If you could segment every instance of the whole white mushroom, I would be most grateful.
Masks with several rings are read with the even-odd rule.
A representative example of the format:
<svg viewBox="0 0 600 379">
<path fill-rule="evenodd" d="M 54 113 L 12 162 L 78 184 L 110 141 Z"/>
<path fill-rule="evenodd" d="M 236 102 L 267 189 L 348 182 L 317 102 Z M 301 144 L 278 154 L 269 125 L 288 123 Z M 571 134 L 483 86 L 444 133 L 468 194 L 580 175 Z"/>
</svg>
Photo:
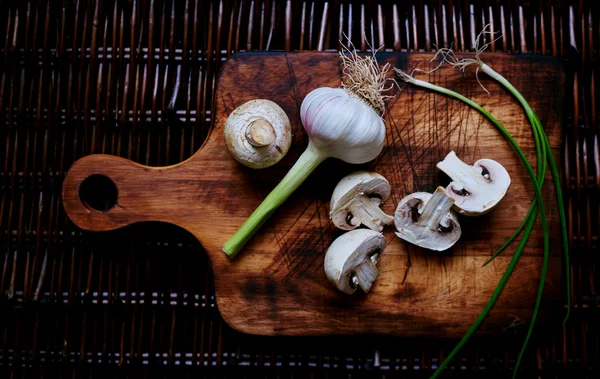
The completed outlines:
<svg viewBox="0 0 600 379">
<path fill-rule="evenodd" d="M 264 99 L 259 99 L 246 102 L 234 110 L 229 116 L 226 122 L 224 136 L 226 145 L 235 160 L 248 167 L 257 169 L 269 167 L 280 161 L 290 148 L 291 142 L 291 125 L 288 117 L 284 110 L 272 101 Z"/>
</svg>

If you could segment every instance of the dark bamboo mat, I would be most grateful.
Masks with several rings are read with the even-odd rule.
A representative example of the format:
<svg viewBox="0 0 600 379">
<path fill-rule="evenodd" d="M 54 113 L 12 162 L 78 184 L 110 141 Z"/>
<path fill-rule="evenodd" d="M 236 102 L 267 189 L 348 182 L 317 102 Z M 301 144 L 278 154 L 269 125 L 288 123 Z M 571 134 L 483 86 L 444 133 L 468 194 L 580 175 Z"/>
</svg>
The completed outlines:
<svg viewBox="0 0 600 379">
<path fill-rule="evenodd" d="M 68 221 L 60 203 L 61 182 L 66 170 L 77 159 L 92 152 L 119 155 L 150 166 L 172 164 L 187 158 L 200 147 L 210 125 L 215 73 L 233 52 L 253 50 L 337 50 L 340 33 L 346 33 L 357 47 L 366 50 L 369 43 L 393 51 L 431 51 L 437 46 L 452 46 L 459 51 L 471 51 L 481 26 L 490 23 L 505 36 L 489 47 L 492 52 L 554 55 L 563 61 L 567 74 L 564 129 L 565 137 L 563 166 L 572 259 L 573 312 L 569 324 L 540 325 L 522 370 L 525 378 L 539 373 L 549 376 L 596 377 L 600 375 L 598 288 L 600 160 L 597 123 L 598 41 L 600 37 L 600 4 L 594 1 L 442 1 L 352 2 L 148 0 L 62 1 L 0 1 L 0 30 L 4 32 L 0 57 L 0 368 L 1 377 L 42 376 L 87 377 L 131 377 L 188 375 L 266 377 L 427 377 L 456 341 L 377 338 L 270 338 L 242 335 L 228 328 L 216 310 L 210 269 L 201 247 L 188 233 L 171 226 L 154 224 L 136 225 L 111 233 L 92 234 L 80 231 Z M 505 337 L 488 340 L 475 338 L 453 363 L 448 376 L 506 377 L 511 371 L 523 338 L 523 326 L 516 325 Z"/>
</svg>

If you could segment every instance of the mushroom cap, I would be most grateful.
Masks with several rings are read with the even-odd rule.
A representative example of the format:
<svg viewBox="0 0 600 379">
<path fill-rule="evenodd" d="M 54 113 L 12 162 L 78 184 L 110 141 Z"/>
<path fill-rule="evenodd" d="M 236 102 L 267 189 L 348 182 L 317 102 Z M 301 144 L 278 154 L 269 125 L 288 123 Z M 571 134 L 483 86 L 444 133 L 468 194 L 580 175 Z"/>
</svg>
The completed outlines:
<svg viewBox="0 0 600 379">
<path fill-rule="evenodd" d="M 379 256 L 385 248 L 385 239 L 383 234 L 369 229 L 357 229 L 343 234 L 335 240 L 330 246 L 325 256 L 324 267 L 327 279 L 334 284 L 341 291 L 348 294 L 352 294 L 356 291 L 357 287 L 352 281 L 352 277 L 356 268 L 377 253 Z"/>
<path fill-rule="evenodd" d="M 392 217 L 384 214 L 379 208 L 380 204 L 389 198 L 391 191 L 389 182 L 382 175 L 372 172 L 362 171 L 358 171 L 343 177 L 334 189 L 330 203 L 330 217 L 333 223 L 339 228 L 345 230 L 352 230 L 357 228 L 361 223 L 366 225 L 372 229 L 379 231 L 383 229 L 383 224 L 391 223 Z M 362 214 L 351 214 L 351 207 L 359 201 L 366 202 L 370 208 L 374 210 L 373 214 L 364 216 L 370 218 L 370 220 L 364 220 Z"/>
<path fill-rule="evenodd" d="M 259 99 L 246 102 L 234 110 L 227 119 L 224 132 L 225 144 L 235 160 L 244 165 L 256 169 L 269 167 L 281 160 L 289 150 L 291 143 L 291 125 L 288 117 L 284 110 L 274 102 L 264 99 Z"/>
<path fill-rule="evenodd" d="M 425 220 L 421 220 L 427 203 L 432 199 L 432 194 L 425 192 L 419 192 L 413 193 L 403 198 L 398 205 L 395 213 L 394 220 L 397 231 L 396 235 L 402 239 L 421 247 L 432 250 L 441 251 L 448 249 L 456 243 L 460 237 L 462 232 L 457 216 L 451 209 L 452 200 L 442 186 L 437 188 L 435 193 L 436 195 L 434 201 L 438 204 L 431 204 L 433 212 L 429 213 L 434 217 L 433 222 L 424 222 Z"/>
<path fill-rule="evenodd" d="M 437 167 L 444 172 L 453 180 L 447 187 L 448 194 L 455 199 L 454 209 L 461 214 L 468 216 L 475 216 L 487 213 L 500 202 L 506 193 L 511 182 L 510 176 L 504 167 L 496 161 L 491 159 L 481 159 L 477 161 L 471 166 L 465 163 L 457 157 L 453 150 L 451 151 L 444 160 L 438 163 Z"/>
</svg>

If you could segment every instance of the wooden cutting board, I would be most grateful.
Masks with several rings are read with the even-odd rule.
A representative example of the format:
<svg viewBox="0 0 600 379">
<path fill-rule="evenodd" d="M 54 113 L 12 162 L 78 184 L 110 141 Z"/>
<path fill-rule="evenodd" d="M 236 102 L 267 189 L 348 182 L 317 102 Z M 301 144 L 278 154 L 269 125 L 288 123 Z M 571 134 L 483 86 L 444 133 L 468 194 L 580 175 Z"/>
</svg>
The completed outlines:
<svg viewBox="0 0 600 379">
<path fill-rule="evenodd" d="M 115 156 L 90 155 L 75 162 L 66 176 L 63 188 L 63 204 L 70 218 L 78 227 L 93 231 L 109 231 L 135 222 L 161 221 L 179 225 L 195 235 L 209 255 L 214 274 L 217 305 L 226 322 L 235 329 L 252 334 L 283 335 L 307 335 L 368 333 L 410 336 L 459 337 L 468 329 L 488 300 L 512 256 L 514 246 L 483 269 L 481 264 L 514 232 L 526 214 L 534 194 L 526 171 L 509 145 L 487 120 L 461 102 L 401 83 L 397 97 L 388 105 L 386 148 L 376 160 L 364 165 L 350 165 L 334 159 L 326 160 L 265 225 L 233 262 L 220 249 L 291 167 L 308 143 L 298 112 L 305 94 L 320 86 L 340 86 L 340 68 L 336 53 L 246 53 L 235 55 L 224 64 L 218 80 L 214 126 L 208 140 L 192 158 L 174 166 L 149 168 Z M 328 220 L 330 196 L 339 179 L 360 168 L 383 174 L 391 183 L 392 195 L 382 207 L 391 215 L 401 198 L 414 191 L 430 191 L 449 182 L 434 166 L 452 149 L 469 164 L 480 158 L 494 158 L 506 167 L 513 181 L 500 205 L 487 215 L 474 218 L 460 217 L 463 237 L 451 250 L 441 253 L 423 250 L 395 238 L 392 226 L 385 231 L 387 246 L 379 263 L 380 275 L 368 296 L 360 293 L 350 296 L 340 293 L 324 278 L 323 257 L 330 243 L 342 233 Z M 278 164 L 265 170 L 251 170 L 234 161 L 224 145 L 223 128 L 229 113 L 245 102 L 259 97 L 275 101 L 287 112 L 293 127 L 293 143 L 288 155 Z M 541 118 L 559 163 L 564 75 L 559 62 L 551 58 L 485 54 L 484 59 L 522 91 Z M 518 323 L 529 321 L 540 274 L 542 238 L 539 226 L 492 313 L 479 331 L 483 333 L 505 333 Z M 480 75 L 489 95 L 477 84 L 473 70 L 464 74 L 446 66 L 433 74 L 419 76 L 472 97 L 503 122 L 534 163 L 534 148 L 529 124 L 514 98 L 484 75 Z M 547 207 L 551 233 L 552 255 L 545 294 L 546 304 L 553 304 L 555 314 L 561 308 L 555 304 L 560 292 L 560 242 L 557 212 L 553 206 Z M 429 67 L 430 54 L 386 53 L 379 56 L 380 63 L 387 62 L 405 70 Z M 92 200 L 104 178 L 91 175 L 103 175 L 113 181 L 116 204 L 106 212 L 93 209 L 102 209 Z M 544 195 L 551 204 L 555 196 L 548 181 Z"/>
</svg>

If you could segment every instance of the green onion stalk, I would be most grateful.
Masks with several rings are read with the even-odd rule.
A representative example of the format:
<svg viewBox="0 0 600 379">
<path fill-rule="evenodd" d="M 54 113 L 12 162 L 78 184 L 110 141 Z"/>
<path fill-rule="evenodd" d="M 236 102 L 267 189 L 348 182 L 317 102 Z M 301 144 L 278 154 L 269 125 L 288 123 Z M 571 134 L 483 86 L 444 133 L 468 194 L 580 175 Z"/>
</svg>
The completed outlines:
<svg viewBox="0 0 600 379">
<path fill-rule="evenodd" d="M 524 221 L 515 234 L 511 236 L 510 241 L 514 240 L 521 230 L 524 229 L 523 236 L 508 266 L 488 302 L 481 313 L 456 346 L 437 369 L 432 378 L 438 377 L 476 331 L 488 315 L 511 275 L 525 247 L 534 225 L 536 215 L 539 209 L 544 238 L 544 254 L 541 277 L 545 278 L 547 270 L 549 254 L 549 247 L 548 230 L 541 190 L 546 171 L 546 166 L 544 157 L 545 147 L 537 127 L 532 129 L 536 146 L 538 169 L 537 177 L 525 154 L 512 136 L 500 122 L 494 116 L 481 106 L 470 99 L 454 91 L 417 79 L 395 68 L 399 76 L 408 83 L 443 94 L 462 101 L 478 111 L 491 121 L 512 146 L 523 163 L 534 186 L 535 198 L 529 211 Z M 537 313 L 542 293 L 539 289 L 533 313 Z M 508 246 L 509 242 L 503 245 L 494 255 L 496 255 Z M 533 317 L 529 328 L 531 332 L 535 321 Z M 526 348 L 524 344 L 522 351 Z"/>
<path fill-rule="evenodd" d="M 545 146 L 546 154 L 546 159 L 548 160 L 556 192 L 563 246 L 565 266 L 565 276 L 567 287 L 567 313 L 564 320 L 566 322 L 570 314 L 570 264 L 566 220 L 559 173 L 552 153 L 550 144 L 539 119 L 530 105 L 516 88 L 511 83 L 485 63 L 480 63 L 479 69 L 497 81 L 516 97 L 525 111 L 530 122 L 533 128 L 537 128 Z M 519 354 L 513 376 L 516 375 L 517 369 L 523 357 L 525 348 L 529 341 L 533 331 L 533 327 L 540 305 L 542 293 L 548 265 L 548 258 L 545 252 L 538 294 L 530 327 L 526 336 L 523 348 Z"/>
<path fill-rule="evenodd" d="M 537 179 L 532 176 L 533 171 L 521 150 L 512 137 L 492 115 L 480 106 L 469 99 L 453 91 L 413 78 L 400 70 L 396 70 L 405 81 L 452 97 L 460 100 L 482 113 L 497 127 L 515 149 L 522 160 L 534 184 L 535 196 L 529 211 L 522 223 L 512 236 L 484 263 L 484 267 L 515 240 L 514 239 L 524 230 L 523 237 L 508 267 L 483 311 L 455 348 L 438 368 L 432 377 L 436 378 L 455 356 L 481 324 L 486 317 L 511 274 L 524 248 L 533 227 L 538 209 L 542 220 L 542 227 L 544 231 L 544 251 L 541 276 L 531 321 L 528 331 L 513 372 L 513 378 L 516 375 L 534 328 L 541 302 L 549 261 L 548 236 L 547 223 L 545 223 L 544 207 L 541 197 L 541 190 L 544 180 L 547 164 L 549 163 L 555 187 L 560 221 L 566 271 L 567 303 L 567 312 L 564 322 L 569 318 L 571 304 L 570 291 L 569 255 L 565 213 L 559 175 L 552 153 L 550 144 L 539 119 L 532 108 L 519 91 L 506 79 L 480 60 L 480 54 L 487 49 L 491 42 L 478 49 L 475 58 L 458 60 L 450 49 L 442 49 L 437 52 L 442 54 L 443 60 L 463 70 L 472 63 L 477 65 L 477 74 L 480 70 L 497 81 L 516 97 L 525 111 L 532 128 L 536 149 L 538 173 Z M 485 28 L 477 39 L 478 46 L 480 37 L 484 33 L 488 33 Z"/>
<path fill-rule="evenodd" d="M 475 64 L 477 68 L 477 73 L 480 71 L 486 74 L 506 88 L 519 102 L 524 110 L 533 129 L 537 130 L 546 153 L 542 156 L 549 164 L 556 192 L 556 200 L 558 208 L 565 266 L 566 295 L 567 299 L 567 312 L 564 320 L 565 324 L 570 315 L 571 302 L 570 289 L 570 260 L 567 229 L 562 190 L 560 180 L 560 176 L 552 152 L 550 144 L 541 122 L 533 109 L 519 91 L 505 78 L 486 64 L 481 61 L 480 57 L 481 53 L 485 51 L 491 42 L 477 49 L 475 57 L 461 60 L 457 59 L 452 51 L 448 49 L 441 49 L 441 53 L 445 61 L 458 68 L 463 70 L 470 65 Z M 477 47 L 482 34 L 491 34 L 486 26 L 477 38 Z"/>
</svg>

